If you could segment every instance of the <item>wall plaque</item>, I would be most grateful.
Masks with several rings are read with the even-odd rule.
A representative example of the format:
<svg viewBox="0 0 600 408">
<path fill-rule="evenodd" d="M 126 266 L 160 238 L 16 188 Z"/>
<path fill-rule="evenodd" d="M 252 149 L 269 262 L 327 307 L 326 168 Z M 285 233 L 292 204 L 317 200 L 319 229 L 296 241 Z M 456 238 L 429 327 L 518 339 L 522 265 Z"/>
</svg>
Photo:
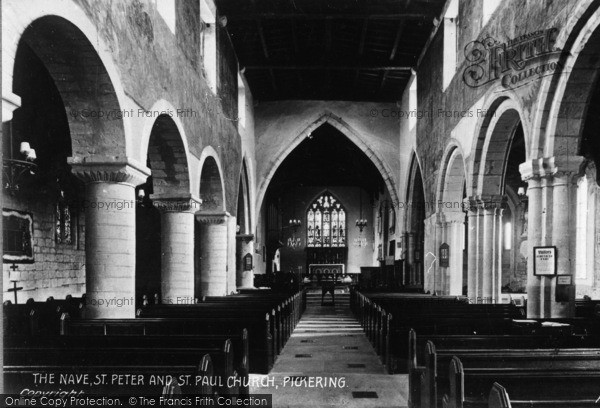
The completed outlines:
<svg viewBox="0 0 600 408">
<path fill-rule="evenodd" d="M 534 275 L 539 276 L 552 276 L 556 275 L 557 263 L 557 248 L 554 246 L 539 246 L 533 248 L 533 257 Z"/>
</svg>

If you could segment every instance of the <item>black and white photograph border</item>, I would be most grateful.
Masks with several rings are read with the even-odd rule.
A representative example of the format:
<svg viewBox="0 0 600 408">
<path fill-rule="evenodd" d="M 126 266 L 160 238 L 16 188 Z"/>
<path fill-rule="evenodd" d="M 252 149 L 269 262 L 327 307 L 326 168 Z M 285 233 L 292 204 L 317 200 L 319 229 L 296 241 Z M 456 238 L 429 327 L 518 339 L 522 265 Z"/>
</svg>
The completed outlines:
<svg viewBox="0 0 600 408">
<path fill-rule="evenodd" d="M 3 252 L 0 405 L 7 407 L 142 407 L 458 407 L 593 407 L 600 401 L 600 136 L 600 0 L 2 0 L 2 239 Z"/>
</svg>

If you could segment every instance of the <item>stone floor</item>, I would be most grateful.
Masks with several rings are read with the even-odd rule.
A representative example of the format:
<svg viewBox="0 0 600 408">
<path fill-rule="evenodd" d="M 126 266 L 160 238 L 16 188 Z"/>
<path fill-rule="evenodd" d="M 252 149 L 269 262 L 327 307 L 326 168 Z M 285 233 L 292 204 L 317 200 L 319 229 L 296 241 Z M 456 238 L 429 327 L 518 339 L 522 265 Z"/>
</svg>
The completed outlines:
<svg viewBox="0 0 600 408">
<path fill-rule="evenodd" d="M 307 309 L 268 376 L 251 375 L 252 379 L 263 381 L 264 387 L 251 387 L 251 394 L 273 394 L 273 407 L 279 408 L 292 407 L 406 407 L 408 387 L 406 375 L 386 375 L 384 368 L 358 323 L 350 311 L 348 294 L 336 294 L 336 304 L 320 306 L 320 294 L 309 294 Z"/>
</svg>

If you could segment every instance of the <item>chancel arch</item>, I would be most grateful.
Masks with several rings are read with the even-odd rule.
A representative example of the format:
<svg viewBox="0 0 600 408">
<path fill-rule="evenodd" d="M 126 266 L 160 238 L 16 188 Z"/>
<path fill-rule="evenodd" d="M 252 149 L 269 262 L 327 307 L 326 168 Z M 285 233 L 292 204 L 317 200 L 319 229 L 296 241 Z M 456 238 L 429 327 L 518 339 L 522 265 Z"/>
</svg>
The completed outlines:
<svg viewBox="0 0 600 408">
<path fill-rule="evenodd" d="M 386 187 L 390 194 L 393 205 L 398 207 L 399 201 L 394 181 L 393 173 L 388 166 L 360 135 L 360 134 L 340 117 L 330 112 L 325 112 L 317 118 L 305 128 L 279 152 L 274 155 L 268 171 L 264 179 L 259 182 L 257 193 L 257 208 L 260 208 L 263 204 L 268 186 L 285 159 L 307 138 L 311 137 L 313 132 L 326 124 L 335 128 L 367 156 L 377 169 L 384 181 Z"/>
<path fill-rule="evenodd" d="M 346 279 L 355 279 L 362 267 L 375 267 L 380 261 L 377 252 L 378 245 L 385 249 L 385 256 L 390 252 L 389 241 L 394 237 L 388 233 L 386 242 L 381 241 L 385 227 L 377 228 L 373 211 L 382 201 L 391 202 L 391 193 L 387 192 L 386 183 L 374 162 L 357 145 L 335 126 L 324 123 L 306 135 L 281 163 L 270 182 L 264 201 L 258 228 L 265 230 L 267 262 L 267 274 L 273 272 L 269 267 L 277 249 L 281 255 L 281 271 L 287 274 L 291 273 L 311 284 L 318 282 L 324 273 L 331 275 L 346 275 Z"/>
</svg>

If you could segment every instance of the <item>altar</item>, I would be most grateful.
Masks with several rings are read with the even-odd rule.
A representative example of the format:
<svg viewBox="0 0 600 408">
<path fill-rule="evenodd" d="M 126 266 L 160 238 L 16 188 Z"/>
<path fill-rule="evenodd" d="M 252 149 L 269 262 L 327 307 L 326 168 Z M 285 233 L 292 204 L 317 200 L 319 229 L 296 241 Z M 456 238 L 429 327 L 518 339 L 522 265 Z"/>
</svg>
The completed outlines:
<svg viewBox="0 0 600 408">
<path fill-rule="evenodd" d="M 346 271 L 345 264 L 337 263 L 328 263 L 326 264 L 309 264 L 308 271 L 305 277 L 305 283 L 311 282 L 314 283 L 319 283 L 323 281 L 332 281 L 341 284 L 356 284 L 359 273 L 350 273 Z"/>
<path fill-rule="evenodd" d="M 314 275 L 340 275 L 344 274 L 345 268 L 345 264 L 309 264 L 309 274 Z"/>
</svg>

